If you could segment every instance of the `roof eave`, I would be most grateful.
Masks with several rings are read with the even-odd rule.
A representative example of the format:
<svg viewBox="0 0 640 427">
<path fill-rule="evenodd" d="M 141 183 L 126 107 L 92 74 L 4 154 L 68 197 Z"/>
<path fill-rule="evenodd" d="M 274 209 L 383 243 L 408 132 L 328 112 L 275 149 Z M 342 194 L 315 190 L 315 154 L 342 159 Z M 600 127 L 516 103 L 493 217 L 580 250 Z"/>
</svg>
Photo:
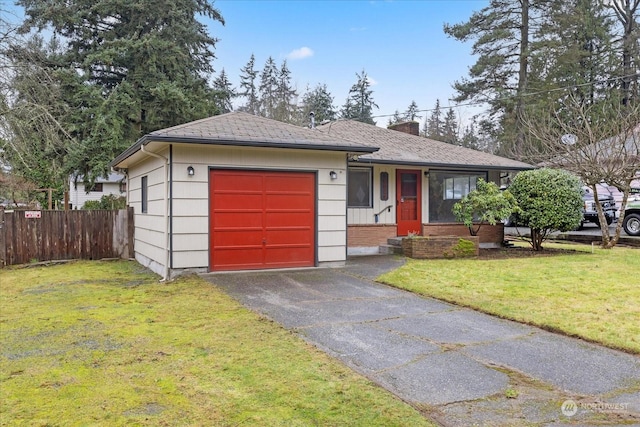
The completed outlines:
<svg viewBox="0 0 640 427">
<path fill-rule="evenodd" d="M 379 147 L 362 146 L 326 145 L 310 143 L 292 143 L 273 141 L 266 141 L 246 140 L 240 139 L 236 140 L 184 137 L 176 137 L 152 135 L 145 135 L 134 144 L 110 162 L 110 166 L 117 169 L 117 165 L 138 151 L 141 145 L 146 145 L 151 142 L 196 144 L 230 146 L 270 148 L 301 149 L 328 151 L 333 151 L 351 153 L 371 154 L 379 150 Z"/>
<path fill-rule="evenodd" d="M 360 158 L 354 163 L 365 163 L 374 164 L 395 165 L 412 166 L 421 167 L 427 167 L 435 169 L 445 169 L 452 170 L 450 169 L 487 170 L 519 170 L 517 171 L 535 169 L 536 167 L 532 165 L 525 166 L 491 165 L 455 164 L 451 163 L 437 163 L 429 162 L 411 161 L 389 160 Z"/>
</svg>

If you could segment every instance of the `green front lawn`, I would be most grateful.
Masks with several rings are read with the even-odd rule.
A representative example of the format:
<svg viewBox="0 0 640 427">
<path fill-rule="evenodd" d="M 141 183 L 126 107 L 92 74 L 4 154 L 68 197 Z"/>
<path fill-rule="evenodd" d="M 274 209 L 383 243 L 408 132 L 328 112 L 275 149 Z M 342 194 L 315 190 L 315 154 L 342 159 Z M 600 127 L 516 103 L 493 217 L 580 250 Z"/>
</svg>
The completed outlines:
<svg viewBox="0 0 640 427">
<path fill-rule="evenodd" d="M 576 253 L 560 255 L 497 259 L 471 259 L 411 261 L 401 268 L 382 276 L 380 281 L 424 295 L 466 306 L 505 318 L 527 323 L 635 353 L 640 353 L 640 249 L 616 247 L 612 250 L 595 249 L 593 254 L 591 246 L 570 244 L 564 245 L 548 245 L 544 247 L 574 249 Z"/>
<path fill-rule="evenodd" d="M 0 271 L 0 425 L 230 425 L 296 426 L 311 425 L 419 426 L 431 424 L 414 409 L 279 326 L 245 309 L 214 286 L 194 276 L 165 284 L 132 262 L 78 262 L 64 265 Z"/>
</svg>

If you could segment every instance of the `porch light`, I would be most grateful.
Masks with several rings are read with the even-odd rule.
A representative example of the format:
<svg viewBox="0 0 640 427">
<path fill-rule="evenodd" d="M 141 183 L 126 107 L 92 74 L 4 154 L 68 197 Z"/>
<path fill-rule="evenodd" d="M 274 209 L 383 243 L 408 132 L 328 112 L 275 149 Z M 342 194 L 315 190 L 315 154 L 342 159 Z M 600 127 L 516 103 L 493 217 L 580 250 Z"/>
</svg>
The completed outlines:
<svg viewBox="0 0 640 427">
<path fill-rule="evenodd" d="M 187 169 L 188 176 L 194 176 L 195 172 L 195 171 L 193 167 L 194 166 L 188 166 Z"/>
<path fill-rule="evenodd" d="M 338 176 L 336 172 L 334 171 L 330 171 L 329 175 L 332 180 L 333 180 L 337 179 Z"/>
</svg>

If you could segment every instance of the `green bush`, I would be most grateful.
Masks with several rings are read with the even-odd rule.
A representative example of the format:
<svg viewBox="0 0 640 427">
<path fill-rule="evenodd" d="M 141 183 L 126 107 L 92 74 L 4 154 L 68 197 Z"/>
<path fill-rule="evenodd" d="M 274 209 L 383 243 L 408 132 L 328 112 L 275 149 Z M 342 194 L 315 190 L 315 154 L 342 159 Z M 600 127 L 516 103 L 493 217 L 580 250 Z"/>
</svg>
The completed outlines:
<svg viewBox="0 0 640 427">
<path fill-rule="evenodd" d="M 478 179 L 475 189 L 454 205 L 452 210 L 458 221 L 463 222 L 468 228 L 471 235 L 476 236 L 482 224 L 486 223 L 493 225 L 507 218 L 513 213 L 517 211 L 516 202 L 514 198 L 508 190 L 503 192 L 498 187 L 494 182 L 487 182 L 482 179 Z M 476 229 L 473 227 L 474 221 L 479 223 Z"/>
<path fill-rule="evenodd" d="M 520 172 L 515 178 L 509 189 L 516 200 L 520 210 L 516 216 L 516 223 L 529 227 L 531 231 L 531 243 L 534 250 L 542 250 L 542 242 L 554 231 L 569 231 L 578 227 L 582 219 L 582 209 L 583 205 L 581 184 L 578 178 L 565 171 L 546 168 Z"/>
<path fill-rule="evenodd" d="M 126 209 L 126 198 L 123 196 L 117 196 L 112 194 L 110 195 L 103 195 L 100 200 L 91 200 L 85 202 L 82 208 L 84 210 L 103 210 L 122 209 Z"/>
</svg>

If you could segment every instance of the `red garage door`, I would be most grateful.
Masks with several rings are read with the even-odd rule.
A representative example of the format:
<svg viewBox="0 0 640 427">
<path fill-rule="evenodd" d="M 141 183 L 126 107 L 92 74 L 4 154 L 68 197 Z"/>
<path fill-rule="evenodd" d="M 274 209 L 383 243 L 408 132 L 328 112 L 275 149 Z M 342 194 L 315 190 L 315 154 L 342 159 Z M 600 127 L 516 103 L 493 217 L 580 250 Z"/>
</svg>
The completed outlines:
<svg viewBox="0 0 640 427">
<path fill-rule="evenodd" d="M 210 271 L 275 268 L 315 266 L 315 173 L 226 170 L 210 170 Z"/>
</svg>

